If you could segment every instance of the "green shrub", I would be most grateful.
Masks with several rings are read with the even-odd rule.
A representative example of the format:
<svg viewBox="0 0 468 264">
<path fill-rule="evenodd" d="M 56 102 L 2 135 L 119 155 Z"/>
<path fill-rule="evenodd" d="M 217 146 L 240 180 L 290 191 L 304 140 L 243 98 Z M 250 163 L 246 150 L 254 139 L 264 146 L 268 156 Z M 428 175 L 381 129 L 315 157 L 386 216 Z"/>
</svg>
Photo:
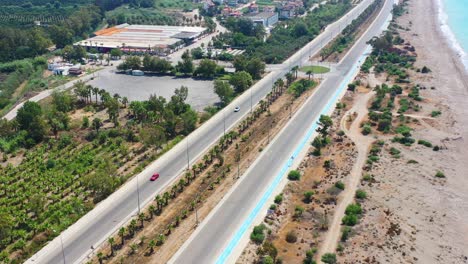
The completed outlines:
<svg viewBox="0 0 468 264">
<path fill-rule="evenodd" d="M 424 140 L 418 140 L 418 144 L 421 145 L 423 145 L 429 148 L 432 148 L 433 147 L 431 142 Z"/>
<path fill-rule="evenodd" d="M 431 117 L 436 117 L 442 114 L 441 111 L 437 110 L 435 110 L 431 112 Z"/>
<path fill-rule="evenodd" d="M 358 204 L 349 204 L 346 209 L 345 212 L 346 215 L 355 215 L 360 214 L 362 213 L 362 209 L 360 205 Z"/>
<path fill-rule="evenodd" d="M 347 226 L 344 226 L 342 230 L 341 240 L 342 242 L 346 242 L 350 235 L 352 230 L 351 227 Z"/>
<path fill-rule="evenodd" d="M 313 198 L 314 192 L 312 191 L 308 191 L 304 192 L 304 200 L 306 203 L 310 203 L 312 200 L 312 196 Z"/>
<path fill-rule="evenodd" d="M 346 225 L 347 226 L 352 226 L 356 225 L 358 220 L 356 215 L 352 214 L 350 215 L 345 215 L 342 220 L 342 224 Z"/>
<path fill-rule="evenodd" d="M 356 192 L 355 197 L 358 199 L 365 199 L 367 197 L 367 193 L 363 190 L 359 189 Z"/>
<path fill-rule="evenodd" d="M 370 125 L 368 124 L 367 124 L 363 126 L 362 133 L 363 135 L 367 135 L 371 133 L 372 130 Z"/>
<path fill-rule="evenodd" d="M 270 206 L 270 210 L 276 210 L 277 209 L 277 205 L 275 204 L 271 204 Z"/>
<path fill-rule="evenodd" d="M 346 189 L 345 188 L 345 184 L 343 182 L 339 181 L 337 182 L 336 182 L 334 186 L 339 189 L 342 190 Z"/>
<path fill-rule="evenodd" d="M 431 71 L 427 66 L 423 66 L 422 70 L 421 68 L 421 73 L 425 73 L 424 74 L 431 72 Z"/>
<path fill-rule="evenodd" d="M 296 219 L 301 218 L 305 209 L 302 206 L 296 205 L 294 212 L 294 216 L 292 216 Z"/>
<path fill-rule="evenodd" d="M 437 174 L 436 172 L 435 177 L 440 178 L 445 178 L 445 174 L 443 172 L 439 171 L 437 171 Z"/>
<path fill-rule="evenodd" d="M 317 250 L 316 248 L 312 248 L 312 249 L 306 251 L 306 256 L 304 260 L 303 259 L 303 264 L 316 264 L 315 260 L 314 259 L 314 255 L 316 254 Z"/>
<path fill-rule="evenodd" d="M 261 244 L 264 240 L 265 238 L 264 231 L 266 228 L 267 227 L 263 224 L 260 225 L 256 226 L 255 226 L 250 236 L 250 238 L 253 242 L 257 244 Z"/>
<path fill-rule="evenodd" d="M 299 171 L 295 170 L 291 170 L 288 174 L 288 179 L 292 181 L 296 181 L 300 180 L 300 178 L 301 176 Z"/>
<path fill-rule="evenodd" d="M 278 194 L 280 195 L 275 196 L 274 203 L 277 204 L 281 204 L 283 200 L 283 194 Z"/>
<path fill-rule="evenodd" d="M 327 264 L 336 264 L 337 262 L 336 255 L 333 253 L 328 253 L 324 254 L 321 258 L 321 261 Z"/>
<path fill-rule="evenodd" d="M 371 175 L 367 173 L 363 175 L 362 180 L 367 181 L 371 181 L 372 179 L 372 175 Z"/>
<path fill-rule="evenodd" d="M 286 234 L 286 241 L 289 243 L 295 243 L 297 240 L 297 234 L 292 230 L 290 231 Z"/>
</svg>

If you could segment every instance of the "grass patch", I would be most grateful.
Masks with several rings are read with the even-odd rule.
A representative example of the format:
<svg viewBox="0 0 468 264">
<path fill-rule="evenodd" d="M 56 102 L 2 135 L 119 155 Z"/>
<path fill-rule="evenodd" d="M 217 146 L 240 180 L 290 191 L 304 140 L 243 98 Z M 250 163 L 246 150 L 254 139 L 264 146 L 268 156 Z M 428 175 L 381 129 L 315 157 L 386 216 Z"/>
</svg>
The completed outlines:
<svg viewBox="0 0 468 264">
<path fill-rule="evenodd" d="M 311 66 L 305 66 L 300 68 L 299 70 L 302 72 L 307 73 L 309 71 L 310 71 L 314 74 L 318 74 L 327 73 L 331 70 L 328 68 L 323 66 L 319 66 L 313 65 Z"/>
</svg>

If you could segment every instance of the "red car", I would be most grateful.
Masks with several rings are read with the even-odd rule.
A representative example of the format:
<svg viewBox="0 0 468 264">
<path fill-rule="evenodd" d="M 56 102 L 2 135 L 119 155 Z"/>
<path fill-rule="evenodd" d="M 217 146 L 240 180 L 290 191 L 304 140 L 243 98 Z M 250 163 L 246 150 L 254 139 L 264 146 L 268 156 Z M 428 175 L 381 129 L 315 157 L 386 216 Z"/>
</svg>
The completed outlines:
<svg viewBox="0 0 468 264">
<path fill-rule="evenodd" d="M 159 178 L 159 174 L 157 173 L 156 173 L 152 175 L 150 179 L 150 181 L 154 181 L 158 179 Z"/>
</svg>

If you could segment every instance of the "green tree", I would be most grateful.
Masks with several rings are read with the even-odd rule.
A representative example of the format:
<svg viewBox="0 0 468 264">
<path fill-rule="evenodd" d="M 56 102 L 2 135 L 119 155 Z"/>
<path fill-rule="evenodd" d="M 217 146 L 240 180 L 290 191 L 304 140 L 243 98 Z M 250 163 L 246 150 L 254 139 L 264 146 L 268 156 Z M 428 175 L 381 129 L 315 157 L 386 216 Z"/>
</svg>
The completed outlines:
<svg viewBox="0 0 468 264">
<path fill-rule="evenodd" d="M 190 109 L 181 115 L 181 118 L 183 122 L 184 127 L 183 132 L 186 136 L 196 128 L 196 124 L 198 120 L 198 116 L 196 112 L 194 110 Z"/>
<path fill-rule="evenodd" d="M 234 96 L 234 91 L 229 83 L 225 81 L 221 80 L 215 80 L 214 83 L 214 90 L 221 100 L 223 104 L 223 105 L 227 105 L 231 101 Z"/>
<path fill-rule="evenodd" d="M 95 129 L 97 133 L 99 133 L 99 129 L 100 129 L 102 125 L 102 121 L 98 118 L 94 118 L 92 122 L 92 126 L 94 130 Z"/>
<path fill-rule="evenodd" d="M 240 71 L 233 74 L 230 79 L 230 83 L 234 88 L 237 93 L 241 93 L 247 89 L 252 85 L 252 78 L 250 74 L 244 71 Z"/>
<path fill-rule="evenodd" d="M 46 130 L 44 121 L 42 118 L 42 110 L 39 104 L 35 102 L 28 101 L 19 109 L 17 113 L 16 120 L 18 124 L 20 129 L 27 131 L 28 137 L 36 143 L 42 141 L 46 133 Z"/>
<path fill-rule="evenodd" d="M 111 256 L 115 255 L 114 254 L 114 247 L 115 241 L 114 237 L 110 237 L 108 240 L 109 246 L 110 244 Z"/>
<path fill-rule="evenodd" d="M 120 49 L 113 49 L 110 51 L 110 55 L 115 58 L 119 58 L 122 57 L 123 53 Z"/>
<path fill-rule="evenodd" d="M 233 61 L 233 65 L 236 71 L 236 72 L 245 71 L 247 70 L 248 60 L 242 55 L 237 55 L 239 56 L 235 56 Z"/>
<path fill-rule="evenodd" d="M 266 65 L 265 64 L 261 59 L 257 58 L 254 58 L 247 62 L 246 69 L 245 69 L 252 77 L 252 78 L 256 80 L 261 79 L 262 74 L 265 72 Z"/>
<path fill-rule="evenodd" d="M 72 110 L 73 108 L 74 102 L 74 98 L 67 92 L 60 92 L 54 91 L 52 95 L 52 103 L 57 111 L 61 112 L 66 113 Z"/>
<path fill-rule="evenodd" d="M 318 123 L 319 127 L 315 130 L 324 138 L 328 136 L 328 132 L 329 128 L 333 125 L 333 121 L 330 116 L 325 115 L 321 115 Z"/>
<path fill-rule="evenodd" d="M 202 59 L 197 69 L 196 70 L 196 74 L 201 76 L 205 78 L 211 78 L 215 77 L 217 64 L 213 61 L 209 59 Z"/>
<path fill-rule="evenodd" d="M 190 75 L 192 74 L 194 70 L 194 66 L 193 61 L 190 54 L 188 50 L 187 50 L 183 53 L 182 57 L 182 61 L 179 61 L 177 65 L 177 70 L 181 73 L 185 75 Z"/>
<path fill-rule="evenodd" d="M 165 142 L 166 144 L 166 137 L 165 133 L 164 128 L 158 125 L 144 125 L 140 130 L 140 137 L 143 143 L 148 146 L 155 146 L 156 148 L 160 148 Z"/>
</svg>

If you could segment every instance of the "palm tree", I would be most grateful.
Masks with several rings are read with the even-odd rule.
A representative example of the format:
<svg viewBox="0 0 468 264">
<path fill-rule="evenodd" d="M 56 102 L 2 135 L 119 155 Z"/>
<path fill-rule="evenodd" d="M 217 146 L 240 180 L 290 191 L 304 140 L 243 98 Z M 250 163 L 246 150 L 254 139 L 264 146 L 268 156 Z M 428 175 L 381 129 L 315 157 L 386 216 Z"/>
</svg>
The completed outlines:
<svg viewBox="0 0 468 264">
<path fill-rule="evenodd" d="M 162 203 L 162 199 L 160 195 L 157 195 L 155 198 L 156 203 L 156 207 L 158 211 L 160 211 L 162 207 L 163 201 Z"/>
<path fill-rule="evenodd" d="M 124 238 L 126 230 L 125 227 L 121 227 L 118 232 L 119 237 L 120 235 L 121 241 L 121 245 L 125 244 L 124 243 Z"/>
<path fill-rule="evenodd" d="M 164 205 L 167 205 L 170 198 L 170 194 L 167 192 L 166 191 L 163 195 L 164 203 Z"/>
<path fill-rule="evenodd" d="M 143 228 L 144 225 L 144 221 L 146 217 L 144 213 L 142 211 L 138 216 L 138 220 L 139 218 L 141 228 Z"/>
<path fill-rule="evenodd" d="M 284 80 L 281 78 L 279 78 L 275 83 L 277 84 L 280 89 L 281 93 L 283 92 L 284 84 Z"/>
<path fill-rule="evenodd" d="M 180 179 L 178 183 L 179 191 L 180 192 L 182 192 L 186 183 L 187 182 L 183 179 Z"/>
<path fill-rule="evenodd" d="M 296 66 L 295 66 L 291 69 L 295 74 L 295 79 L 297 79 L 297 78 L 299 67 L 297 64 Z"/>
<path fill-rule="evenodd" d="M 97 97 L 100 91 L 101 90 L 97 87 L 93 87 L 95 88 L 92 88 L 92 91 L 95 96 L 96 104 L 99 102 L 97 102 L 98 98 Z"/>
<path fill-rule="evenodd" d="M 314 73 L 310 70 L 309 70 L 305 73 L 308 75 L 309 81 L 311 79 L 311 75 Z"/>
<path fill-rule="evenodd" d="M 110 237 L 108 240 L 109 246 L 110 244 L 111 256 L 115 255 L 114 254 L 114 247 L 115 241 L 114 237 Z"/>
<path fill-rule="evenodd" d="M 134 254 L 136 251 L 138 247 L 139 246 L 135 243 L 132 243 L 130 246 L 131 251 L 130 254 Z"/>
<path fill-rule="evenodd" d="M 156 211 L 156 207 L 154 205 L 150 205 L 148 209 L 148 210 L 150 214 L 150 219 L 152 219 L 154 214 Z"/>
<path fill-rule="evenodd" d="M 99 263 L 102 264 L 103 258 L 103 253 L 102 252 L 98 252 L 97 255 Z"/>
<path fill-rule="evenodd" d="M 287 86 L 290 86 L 291 85 L 294 78 L 293 74 L 290 72 L 289 72 L 284 76 L 286 76 L 287 84 Z"/>
<path fill-rule="evenodd" d="M 148 247 L 150 251 L 149 255 L 150 253 L 151 255 L 154 251 L 154 247 L 156 246 L 156 243 L 154 239 L 153 239 L 149 241 Z"/>
<path fill-rule="evenodd" d="M 99 130 L 102 125 L 102 121 L 98 118 L 94 118 L 92 122 L 92 126 L 96 131 L 96 133 L 99 133 Z"/>
<path fill-rule="evenodd" d="M 132 219 L 128 227 L 129 231 L 129 233 L 133 236 L 136 229 L 136 220 L 134 219 Z"/>
<path fill-rule="evenodd" d="M 165 240 L 165 235 L 161 234 L 159 234 L 157 240 L 157 245 L 159 245 L 159 246 L 164 244 Z"/>
<path fill-rule="evenodd" d="M 122 97 L 121 103 L 125 106 L 124 107 L 125 109 L 128 103 L 128 98 L 126 97 Z"/>
</svg>

